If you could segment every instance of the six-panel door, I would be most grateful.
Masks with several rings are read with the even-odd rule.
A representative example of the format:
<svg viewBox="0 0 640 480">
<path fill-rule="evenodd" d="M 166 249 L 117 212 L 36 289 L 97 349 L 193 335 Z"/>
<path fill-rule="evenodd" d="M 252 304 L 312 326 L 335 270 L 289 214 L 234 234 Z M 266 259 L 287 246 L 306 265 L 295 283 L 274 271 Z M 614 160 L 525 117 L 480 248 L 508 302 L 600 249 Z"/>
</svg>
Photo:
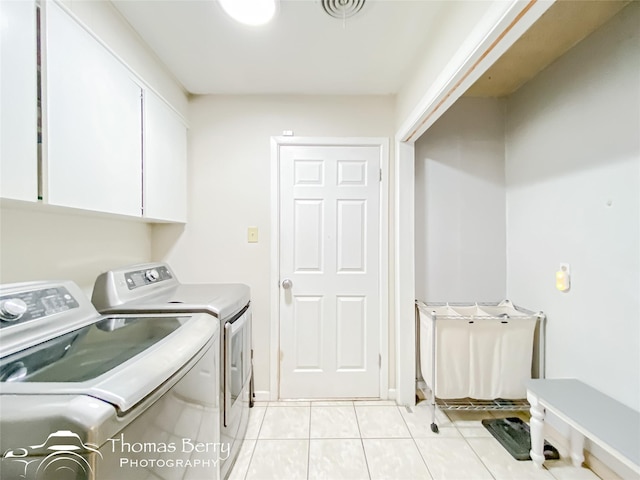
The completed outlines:
<svg viewBox="0 0 640 480">
<path fill-rule="evenodd" d="M 280 398 L 330 398 L 379 397 L 379 336 L 380 314 L 379 308 L 380 192 L 380 148 L 375 146 L 282 146 L 280 152 L 280 278 L 290 280 L 290 288 L 280 288 Z"/>
</svg>

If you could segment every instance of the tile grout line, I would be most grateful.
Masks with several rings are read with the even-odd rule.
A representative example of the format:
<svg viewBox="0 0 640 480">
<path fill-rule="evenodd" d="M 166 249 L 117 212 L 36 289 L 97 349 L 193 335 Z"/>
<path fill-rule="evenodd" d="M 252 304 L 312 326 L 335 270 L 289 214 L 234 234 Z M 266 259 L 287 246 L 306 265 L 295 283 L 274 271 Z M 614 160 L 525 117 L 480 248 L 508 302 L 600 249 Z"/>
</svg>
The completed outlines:
<svg viewBox="0 0 640 480">
<path fill-rule="evenodd" d="M 371 471 L 369 466 L 369 462 L 367 456 L 366 450 L 364 444 L 364 440 L 361 436 L 360 441 L 363 452 L 365 463 L 365 464 L 367 471 L 368 478 L 371 479 Z"/>
<path fill-rule="evenodd" d="M 354 403 L 352 407 L 353 409 L 356 421 L 356 423 L 358 430 L 359 437 L 362 439 L 362 432 L 360 427 L 360 423 L 358 418 L 357 409 L 355 403 Z"/>
<path fill-rule="evenodd" d="M 247 464 L 246 472 L 244 474 L 243 479 L 245 480 L 247 479 L 251 464 L 255 450 L 257 446 L 258 441 L 256 438 L 256 440 L 250 454 Z M 229 472 L 229 476 L 233 472 Z"/>
<path fill-rule="evenodd" d="M 268 405 L 267 405 L 264 412 L 258 428 L 256 435 L 256 439 L 250 455 L 247 464 L 247 468 L 245 473 L 242 479 L 246 480 L 250 469 L 251 463 L 253 459 L 253 456 L 257 447 L 263 423 L 267 413 Z"/>
<path fill-rule="evenodd" d="M 493 471 L 489 467 L 483 460 L 473 447 L 466 436 L 462 433 L 458 427 L 457 423 L 454 421 L 447 415 L 447 416 L 460 435 L 464 440 L 469 447 L 473 452 L 480 462 L 490 474 L 492 478 L 497 480 Z M 495 418 L 491 411 L 488 411 L 490 415 Z"/>
<path fill-rule="evenodd" d="M 416 439 L 411 431 L 407 422 L 401 412 L 401 416 L 409 432 L 411 439 L 423 462 L 431 479 L 434 479 L 434 477 L 425 458 L 416 441 Z M 411 408 L 407 406 L 406 408 L 410 414 L 414 414 Z"/>
<path fill-rule="evenodd" d="M 306 479 L 309 480 L 310 474 L 310 468 L 311 434 L 311 426 L 313 409 L 313 405 L 310 401 L 309 412 L 309 427 L 307 443 L 307 451 L 306 474 Z"/>
<path fill-rule="evenodd" d="M 356 408 L 355 403 L 353 407 L 354 409 L 354 413 L 356 418 L 356 422 L 357 424 L 360 437 L 360 441 L 365 461 L 365 465 L 367 469 L 367 473 L 370 480 L 371 478 L 371 471 L 369 466 L 369 462 L 364 444 L 364 439 L 362 435 L 362 431 L 361 431 Z"/>
</svg>

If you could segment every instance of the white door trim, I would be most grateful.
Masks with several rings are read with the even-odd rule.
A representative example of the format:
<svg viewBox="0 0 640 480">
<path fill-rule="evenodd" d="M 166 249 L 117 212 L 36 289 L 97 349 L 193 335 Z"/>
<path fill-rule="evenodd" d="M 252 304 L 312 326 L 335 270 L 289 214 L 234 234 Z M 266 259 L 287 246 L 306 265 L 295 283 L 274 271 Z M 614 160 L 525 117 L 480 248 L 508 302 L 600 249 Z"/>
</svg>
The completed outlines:
<svg viewBox="0 0 640 480">
<path fill-rule="evenodd" d="M 489 69 L 547 10 L 557 0 L 510 0 L 506 2 L 496 2 L 487 14 L 478 23 L 413 110 L 401 124 L 396 134 L 396 140 L 413 143 Z"/>
<path fill-rule="evenodd" d="M 280 338 L 279 277 L 280 253 L 279 225 L 280 221 L 279 200 L 279 154 L 281 146 L 375 146 L 380 148 L 380 163 L 382 174 L 380 185 L 380 250 L 379 257 L 380 341 L 381 366 L 380 371 L 380 397 L 387 400 L 389 392 L 389 282 L 389 139 L 382 137 L 290 137 L 276 136 L 271 138 L 271 227 L 270 298 L 271 302 L 270 317 L 270 385 L 269 400 L 278 401 L 280 376 L 279 367 Z"/>
<path fill-rule="evenodd" d="M 415 406 L 416 380 L 416 347 L 415 292 L 415 199 L 414 195 L 415 179 L 414 172 L 415 160 L 414 143 L 395 141 L 395 250 L 395 321 L 396 343 L 396 402 L 401 405 Z"/>
</svg>

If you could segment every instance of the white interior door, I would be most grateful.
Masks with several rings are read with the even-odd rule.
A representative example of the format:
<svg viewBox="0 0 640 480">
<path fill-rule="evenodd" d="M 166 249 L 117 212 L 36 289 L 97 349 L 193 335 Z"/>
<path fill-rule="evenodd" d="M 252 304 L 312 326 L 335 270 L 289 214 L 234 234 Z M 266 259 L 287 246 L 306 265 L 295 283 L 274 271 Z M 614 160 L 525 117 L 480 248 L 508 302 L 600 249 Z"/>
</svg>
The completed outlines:
<svg viewBox="0 0 640 480">
<path fill-rule="evenodd" d="M 378 398 L 380 394 L 379 359 L 380 301 L 380 148 L 376 146 L 282 146 L 280 150 L 279 180 L 280 184 L 280 398 Z"/>
</svg>

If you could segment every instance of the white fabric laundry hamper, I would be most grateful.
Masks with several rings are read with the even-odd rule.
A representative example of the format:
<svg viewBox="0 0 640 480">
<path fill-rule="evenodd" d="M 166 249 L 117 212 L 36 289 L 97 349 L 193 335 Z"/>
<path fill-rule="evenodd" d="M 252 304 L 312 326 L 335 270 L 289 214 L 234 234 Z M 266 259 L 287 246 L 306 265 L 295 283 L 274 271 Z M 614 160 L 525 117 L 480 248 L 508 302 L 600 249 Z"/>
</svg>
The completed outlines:
<svg viewBox="0 0 640 480">
<path fill-rule="evenodd" d="M 542 312 L 535 313 L 517 307 L 507 300 L 496 304 L 437 304 L 417 302 L 420 325 L 420 365 L 422 376 L 435 397 L 446 399 L 471 398 L 484 400 L 495 399 L 519 399 L 527 397 L 524 381 L 532 377 L 534 337 L 537 323 L 543 316 Z"/>
</svg>

